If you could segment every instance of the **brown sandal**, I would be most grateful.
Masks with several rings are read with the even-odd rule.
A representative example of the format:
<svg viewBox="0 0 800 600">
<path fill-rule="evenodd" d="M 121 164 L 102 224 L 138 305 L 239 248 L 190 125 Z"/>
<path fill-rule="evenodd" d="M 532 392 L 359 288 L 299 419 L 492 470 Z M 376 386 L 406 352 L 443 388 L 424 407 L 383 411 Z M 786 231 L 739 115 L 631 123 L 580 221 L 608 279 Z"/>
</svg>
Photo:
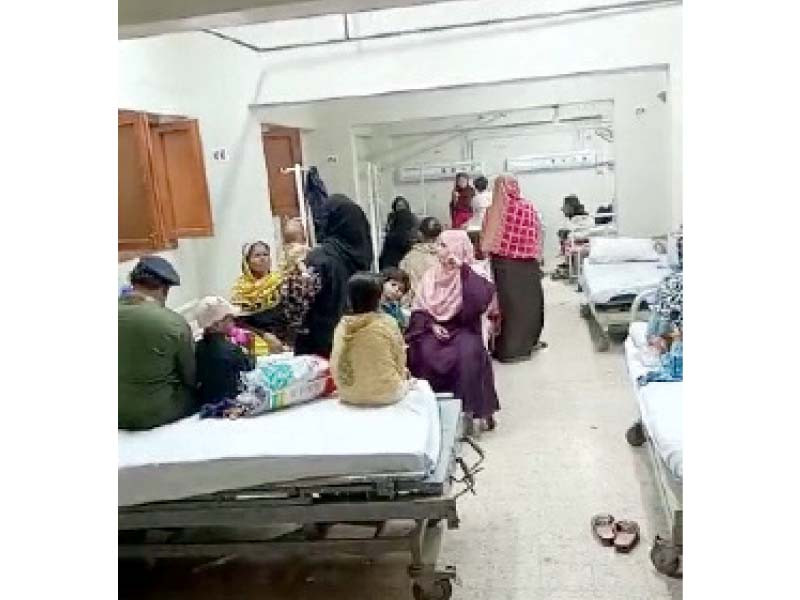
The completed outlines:
<svg viewBox="0 0 800 600">
<path fill-rule="evenodd" d="M 615 536 L 613 544 L 618 552 L 626 553 L 633 549 L 638 543 L 640 536 L 640 531 L 639 526 L 635 521 L 625 520 L 617 521 L 614 525 Z"/>
<path fill-rule="evenodd" d="M 591 524 L 592 532 L 602 545 L 606 546 L 610 546 L 614 544 L 615 536 L 615 524 L 614 517 L 609 514 L 595 514 L 591 520 Z"/>
</svg>

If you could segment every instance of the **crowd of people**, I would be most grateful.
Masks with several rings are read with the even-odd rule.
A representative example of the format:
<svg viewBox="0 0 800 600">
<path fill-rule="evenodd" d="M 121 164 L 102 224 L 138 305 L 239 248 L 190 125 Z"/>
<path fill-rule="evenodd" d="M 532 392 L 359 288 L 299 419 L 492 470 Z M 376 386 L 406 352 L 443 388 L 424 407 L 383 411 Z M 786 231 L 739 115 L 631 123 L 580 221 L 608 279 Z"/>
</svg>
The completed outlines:
<svg viewBox="0 0 800 600">
<path fill-rule="evenodd" d="M 196 413 L 201 405 L 236 395 L 241 374 L 255 367 L 255 355 L 292 350 L 295 355 L 315 355 L 328 359 L 341 402 L 363 405 L 380 405 L 400 401 L 417 379 L 426 379 L 436 392 L 451 392 L 463 400 L 464 410 L 482 429 L 493 430 L 500 405 L 493 377 L 492 358 L 505 362 L 528 360 L 539 346 L 544 317 L 540 262 L 541 223 L 535 206 L 523 198 L 517 180 L 508 174 L 496 177 L 490 194 L 488 178 L 478 176 L 471 186 L 468 175 L 458 174 L 450 205 L 452 221 L 447 229 L 434 217 L 417 218 L 404 198 L 396 197 L 387 221 L 378 274 L 370 271 L 374 259 L 368 220 L 363 210 L 346 196 L 336 193 L 325 199 L 314 246 L 310 248 L 301 222 L 295 219 L 285 224 L 279 262 L 266 242 L 256 241 L 242 248 L 241 272 L 228 298 L 206 297 L 196 307 L 196 322 L 202 333 L 195 337 L 185 318 L 165 307 L 170 288 L 180 284 L 180 277 L 166 260 L 156 256 L 142 257 L 130 275 L 131 286 L 119 299 L 119 428 L 148 429 Z"/>
</svg>

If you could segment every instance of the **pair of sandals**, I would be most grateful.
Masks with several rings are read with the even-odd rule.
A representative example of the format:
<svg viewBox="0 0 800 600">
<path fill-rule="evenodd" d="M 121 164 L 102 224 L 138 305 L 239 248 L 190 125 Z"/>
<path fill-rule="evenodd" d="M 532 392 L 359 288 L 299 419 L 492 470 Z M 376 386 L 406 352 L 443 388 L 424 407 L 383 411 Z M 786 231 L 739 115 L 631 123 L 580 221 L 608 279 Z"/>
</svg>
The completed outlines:
<svg viewBox="0 0 800 600">
<path fill-rule="evenodd" d="M 638 544 L 640 537 L 640 529 L 637 522 L 629 520 L 616 520 L 611 514 L 597 514 L 592 517 L 591 524 L 593 534 L 603 546 L 613 546 L 617 552 L 625 553 L 629 552 Z"/>
</svg>

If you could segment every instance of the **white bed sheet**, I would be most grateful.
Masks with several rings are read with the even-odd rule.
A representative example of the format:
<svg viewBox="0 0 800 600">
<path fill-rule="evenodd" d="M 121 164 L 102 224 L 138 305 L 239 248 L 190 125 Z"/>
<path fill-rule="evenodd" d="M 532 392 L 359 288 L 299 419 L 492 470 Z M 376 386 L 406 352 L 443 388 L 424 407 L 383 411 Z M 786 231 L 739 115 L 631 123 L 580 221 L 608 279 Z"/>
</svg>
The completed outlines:
<svg viewBox="0 0 800 600">
<path fill-rule="evenodd" d="M 627 367 L 635 392 L 643 424 L 657 453 L 671 473 L 678 481 L 682 481 L 683 471 L 683 433 L 682 400 L 682 382 L 652 382 L 640 387 L 635 379 L 651 370 L 641 362 L 641 349 L 636 347 L 630 335 L 625 343 L 625 351 Z"/>
<path fill-rule="evenodd" d="M 631 294 L 636 295 L 651 288 L 657 287 L 663 278 L 669 274 L 670 270 L 664 259 L 656 262 L 631 262 L 600 264 L 584 261 L 582 268 L 581 281 L 582 288 L 590 301 L 595 304 L 607 304 L 615 297 Z"/>
<path fill-rule="evenodd" d="M 335 398 L 325 399 L 252 418 L 228 419 L 201 419 L 195 416 L 145 432 L 119 431 L 118 506 L 125 506 L 157 501 L 172 500 L 220 491 L 299 479 L 348 475 L 395 474 L 422 477 L 431 472 L 439 458 L 441 435 L 438 402 L 428 383 L 419 380 L 414 388 L 399 404 L 383 407 L 356 407 L 345 405 Z"/>
</svg>

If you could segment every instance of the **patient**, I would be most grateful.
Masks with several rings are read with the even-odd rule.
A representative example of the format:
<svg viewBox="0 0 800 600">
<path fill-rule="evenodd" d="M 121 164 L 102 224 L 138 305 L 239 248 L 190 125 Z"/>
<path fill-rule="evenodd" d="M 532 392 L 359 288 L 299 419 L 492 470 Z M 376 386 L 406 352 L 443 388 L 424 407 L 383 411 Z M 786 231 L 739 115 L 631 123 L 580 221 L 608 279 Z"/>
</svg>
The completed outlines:
<svg viewBox="0 0 800 600">
<path fill-rule="evenodd" d="M 335 329 L 330 364 L 341 402 L 357 405 L 388 405 L 401 400 L 408 390 L 409 382 L 406 367 L 406 353 L 404 341 L 394 318 L 380 311 L 382 287 L 380 278 L 372 273 L 358 272 L 349 279 L 346 287 L 351 313 L 343 316 Z"/>
<path fill-rule="evenodd" d="M 675 271 L 662 280 L 657 291 L 654 304 L 651 308 L 651 314 L 648 324 L 647 336 L 649 345 L 662 354 L 670 350 L 672 342 L 681 338 L 683 327 L 683 282 L 682 278 L 683 244 L 682 234 L 677 239 L 677 263 Z"/>
<path fill-rule="evenodd" d="M 226 300 L 219 297 L 209 296 L 200 300 L 197 310 L 197 323 L 203 330 L 203 337 L 196 346 L 196 356 L 199 398 L 203 404 L 216 403 L 223 400 L 236 398 L 240 390 L 240 374 L 255 368 L 255 361 L 244 352 L 242 348 L 229 339 L 237 309 Z"/>
</svg>

